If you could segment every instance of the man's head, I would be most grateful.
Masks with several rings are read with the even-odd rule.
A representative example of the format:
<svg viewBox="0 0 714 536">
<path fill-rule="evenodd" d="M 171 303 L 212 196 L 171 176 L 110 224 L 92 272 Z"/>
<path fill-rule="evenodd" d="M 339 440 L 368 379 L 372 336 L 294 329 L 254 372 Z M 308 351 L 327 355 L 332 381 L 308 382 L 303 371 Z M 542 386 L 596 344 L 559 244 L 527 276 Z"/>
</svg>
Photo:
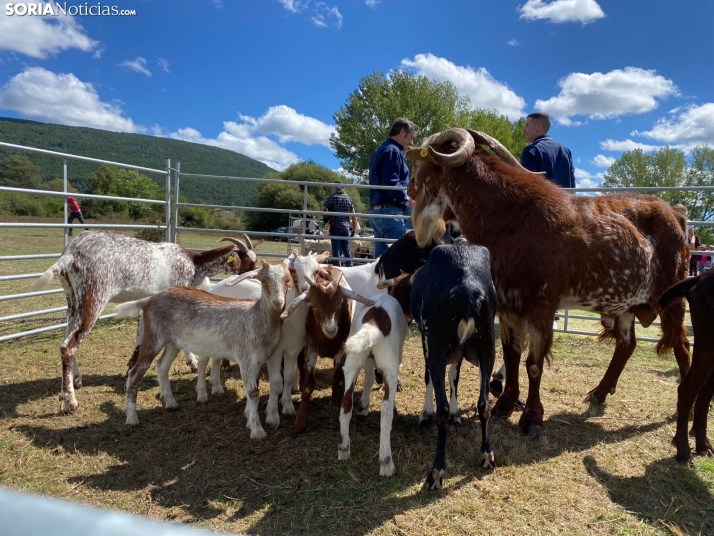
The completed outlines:
<svg viewBox="0 0 714 536">
<path fill-rule="evenodd" d="M 526 124 L 523 130 L 527 143 L 532 143 L 535 139 L 548 133 L 551 125 L 550 117 L 547 113 L 538 112 L 527 115 Z"/>
<path fill-rule="evenodd" d="M 414 138 L 419 129 L 419 127 L 414 123 L 404 118 L 398 118 L 393 124 L 389 134 L 391 138 L 405 148 L 413 144 Z"/>
<path fill-rule="evenodd" d="M 343 188 L 343 187 L 338 185 L 334 185 L 331 190 L 332 194 L 334 194 L 342 190 Z"/>
</svg>

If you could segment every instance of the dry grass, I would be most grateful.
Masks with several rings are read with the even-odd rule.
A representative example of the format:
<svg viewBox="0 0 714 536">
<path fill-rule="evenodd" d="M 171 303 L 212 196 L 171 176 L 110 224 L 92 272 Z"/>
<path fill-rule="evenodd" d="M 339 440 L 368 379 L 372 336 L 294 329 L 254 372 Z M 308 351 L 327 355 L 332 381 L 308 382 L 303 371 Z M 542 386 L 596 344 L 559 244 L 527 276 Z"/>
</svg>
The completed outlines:
<svg viewBox="0 0 714 536">
<path fill-rule="evenodd" d="M 69 416 L 59 414 L 59 332 L 0 345 L 0 456 L 0 485 L 225 531 L 258 534 L 431 534 L 436 530 L 443 534 L 714 534 L 714 462 L 699 458 L 691 470 L 674 462 L 673 433 L 678 372 L 673 358 L 657 358 L 651 344 L 641 343 L 622 376 L 618 390 L 603 407 L 592 407 L 581 400 L 603 375 L 612 353 L 611 347 L 586 337 L 556 335 L 553 364 L 544 372 L 542 397 L 546 412 L 543 437 L 535 442 L 517 433 L 518 414 L 491 424 L 498 467 L 492 473 L 477 468 L 481 433 L 474 409 L 478 394 L 477 370 L 468 364 L 463 367 L 460 388 L 463 427 L 447 436 L 447 489 L 431 494 L 421 489 L 435 452 L 436 427 L 418 428 L 415 423 L 423 402 L 423 361 L 419 339 L 414 333 L 407 341 L 401 377 L 405 392 L 397 394 L 398 417 L 391 437 L 397 474 L 389 480 L 378 476 L 379 393 L 374 393 L 370 416 L 352 420 L 352 458 L 337 462 L 338 409 L 329 403 L 330 363 L 320 359 L 308 433 L 293 439 L 289 418 L 276 429 L 267 428 L 268 441 L 253 444 L 245 427 L 243 390 L 237 370 L 224 376 L 227 394 L 201 405 L 195 401 L 195 379 L 179 356 L 171 371 L 172 387 L 181 409 L 167 413 L 155 398 L 158 388 L 153 370 L 147 374 L 138 396 L 140 426 L 125 428 L 123 378 L 134 341 L 135 323 L 108 321 L 97 327 L 78 352 L 86 386 L 77 392 L 81 408 Z M 29 241 L 43 242 L 35 230 L 22 230 L 23 238 L 16 243 L 29 253 L 60 250 L 62 246 L 31 250 Z M 261 378 L 261 408 L 266 403 L 268 384 Z M 8 254 L 9 241 L 0 239 L 0 254 Z M 39 264 L 26 271 L 41 271 Z"/>
</svg>

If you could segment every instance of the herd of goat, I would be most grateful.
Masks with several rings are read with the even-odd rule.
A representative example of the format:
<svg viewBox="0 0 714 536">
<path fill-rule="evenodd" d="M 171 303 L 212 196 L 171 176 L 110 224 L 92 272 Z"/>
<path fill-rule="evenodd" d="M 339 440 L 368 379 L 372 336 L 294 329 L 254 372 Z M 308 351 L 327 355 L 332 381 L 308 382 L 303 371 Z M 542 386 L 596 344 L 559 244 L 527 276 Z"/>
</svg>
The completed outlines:
<svg viewBox="0 0 714 536">
<path fill-rule="evenodd" d="M 505 364 L 496 376 L 505 379 L 505 386 L 491 384 L 491 392 L 500 394 L 492 413 L 508 417 L 519 402 L 518 374 L 522 350 L 529 341 L 526 369 L 530 391 L 518 426 L 534 439 L 542 433 L 543 411 L 539 393 L 544 361 L 550 360 L 553 315 L 561 307 L 584 309 L 601 314 L 603 337 L 615 339 L 615 353 L 602 381 L 588 395 L 590 402 L 602 404 L 615 390 L 618 379 L 636 345 L 635 318 L 646 327 L 659 315 L 663 333 L 657 353 L 674 350 L 682 379 L 678 391 L 676 445 L 678 461 L 691 462 L 687 433 L 689 413 L 694 405 L 693 433 L 697 453 L 713 454 L 706 432 L 707 414 L 714 390 L 714 342 L 712 332 L 714 271 L 685 280 L 690 255 L 685 240 L 685 219 L 659 198 L 624 194 L 580 198 L 523 169 L 499 142 L 480 132 L 451 128 L 406 151 L 415 164 L 408 194 L 416 202 L 412 217 L 414 228 L 375 262 L 342 269 L 323 264 L 327 255 L 291 253 L 282 263 L 257 265 L 256 249 L 249 239 L 223 238 L 232 244 L 197 254 L 170 243 L 152 243 L 112 232 L 88 231 L 80 234 L 39 280 L 39 288 L 58 276 L 68 300 L 67 329 L 61 346 L 63 411 L 72 412 L 78 406 L 75 391 L 82 383 L 75 353 L 110 300 L 118 302 L 117 317 L 139 317 L 137 338 L 126 381 L 126 424 L 139 424 L 135 399 L 143 376 L 158 353 L 157 373 L 163 407 L 177 408 L 167 373 L 181 349 L 198 374 L 197 400 L 207 401 L 206 366 L 211 358 L 211 393 L 222 394 L 219 361 L 229 360 L 238 364 L 246 395 L 245 415 L 251 439 L 266 438 L 258 412 L 260 368 L 267 362 L 270 389 L 265 422 L 274 427 L 280 423 L 279 404 L 285 416 L 295 416 L 294 433 L 307 429 L 317 356 L 333 359 L 332 400 L 340 406 L 338 460 L 350 457 L 349 425 L 355 402 L 353 390 L 360 370 L 364 370 L 364 388 L 355 411 L 366 415 L 376 375 L 383 385 L 379 455 L 380 475 L 394 474 L 390 437 L 402 352 L 409 322 L 415 320 L 421 332 L 425 363 L 426 395 L 420 422 L 435 415 L 438 429 L 436 456 L 426 481 L 429 490 L 443 487 L 447 425 L 460 423 L 457 393 L 459 367 L 464 358 L 480 369 L 480 393 L 477 406 L 482 432 L 481 467 L 496 466 L 487 428 L 492 412 L 488 395 L 495 357 L 494 319 L 498 313 Z M 689 300 L 696 342 L 691 367 L 684 316 L 684 296 Z M 301 400 L 296 412 L 291 396 L 296 370 Z M 213 285 L 207 278 L 223 270 L 235 274 Z M 447 364 L 451 395 L 446 395 Z"/>
</svg>

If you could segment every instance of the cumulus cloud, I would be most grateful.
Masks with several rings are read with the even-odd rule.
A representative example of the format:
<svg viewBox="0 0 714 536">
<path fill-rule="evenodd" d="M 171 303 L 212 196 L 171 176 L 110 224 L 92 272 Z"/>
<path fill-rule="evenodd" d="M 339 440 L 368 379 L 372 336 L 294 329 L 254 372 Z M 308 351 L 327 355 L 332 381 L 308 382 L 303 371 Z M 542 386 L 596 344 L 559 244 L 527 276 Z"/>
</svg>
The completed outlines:
<svg viewBox="0 0 714 536">
<path fill-rule="evenodd" d="M 638 135 L 669 144 L 688 144 L 692 146 L 700 144 L 714 145 L 714 103 L 708 103 L 698 106 L 694 105 L 670 111 L 672 117 L 660 119 L 650 131 L 633 131 L 631 135 Z"/>
<path fill-rule="evenodd" d="M 512 120 L 516 120 L 524 115 L 525 100 L 519 96 L 505 84 L 494 79 L 486 69 L 482 68 L 475 70 L 470 67 L 457 66 L 449 60 L 429 54 L 417 54 L 413 60 L 407 59 L 402 60 L 401 67 L 414 70 L 418 75 L 422 75 L 435 80 L 452 82 L 462 95 L 466 95 L 470 98 L 472 106 L 485 109 L 494 109 L 507 116 Z"/>
<path fill-rule="evenodd" d="M 159 66 L 163 72 L 168 73 L 170 72 L 169 67 L 169 63 L 166 59 L 162 58 L 157 58 L 157 62 Z"/>
<path fill-rule="evenodd" d="M 125 117 L 120 105 L 102 102 L 92 84 L 83 82 L 72 74 L 57 74 L 39 67 L 32 67 L 15 76 L 0 89 L 0 109 L 11 110 L 23 116 L 48 122 L 74 126 L 83 126 L 122 132 L 144 132 L 145 128 L 134 123 L 131 118 Z"/>
<path fill-rule="evenodd" d="M 188 127 L 169 134 L 170 138 L 214 146 L 234 151 L 264 163 L 272 168 L 280 170 L 299 161 L 297 155 L 279 145 L 268 137 L 257 135 L 251 123 L 240 123 L 229 121 L 223 123 L 223 130 L 215 139 L 205 138 L 198 130 Z"/>
<path fill-rule="evenodd" d="M 506 42 L 507 45 L 515 47 L 519 45 L 520 43 L 514 38 Z"/>
<path fill-rule="evenodd" d="M 300 114 L 294 109 L 284 105 L 270 107 L 264 115 L 257 119 L 247 116 L 239 116 L 245 123 L 251 125 L 256 133 L 268 136 L 276 136 L 281 143 L 296 142 L 308 145 L 320 144 L 328 148 L 330 147 L 329 140 L 331 134 L 336 133 L 336 129 L 316 119 Z"/>
<path fill-rule="evenodd" d="M 87 36 L 84 30 L 75 17 L 61 15 L 57 17 L 21 16 L 7 16 L 3 14 L 0 18 L 0 50 L 7 50 L 21 53 L 34 58 L 43 59 L 67 49 L 75 48 L 87 52 L 93 51 L 100 44 Z"/>
<path fill-rule="evenodd" d="M 136 72 L 144 74 L 150 77 L 153 75 L 146 66 L 146 59 L 142 57 L 138 57 L 134 60 L 127 60 L 117 65 L 125 67 Z"/>
<path fill-rule="evenodd" d="M 597 167 L 609 168 L 616 160 L 614 157 L 604 156 L 606 155 L 597 154 L 594 158 L 592 162 Z"/>
<path fill-rule="evenodd" d="M 330 7 L 322 2 L 317 2 L 314 9 L 314 13 L 312 20 L 315 25 L 319 27 L 332 27 L 338 29 L 342 28 L 343 17 L 336 6 Z"/>
<path fill-rule="evenodd" d="M 520 18 L 530 20 L 545 20 L 554 23 L 579 22 L 583 24 L 587 24 L 604 17 L 605 14 L 599 5 L 595 0 L 554 0 L 550 2 L 546 2 L 542 0 L 528 0 L 524 5 L 519 7 Z"/>
<path fill-rule="evenodd" d="M 575 176 L 576 180 L 576 188 L 596 188 L 601 186 L 604 178 L 604 174 L 600 173 L 594 175 L 582 169 L 576 167 L 574 171 Z"/>
<path fill-rule="evenodd" d="M 658 146 L 646 144 L 634 141 L 629 138 L 625 140 L 616 140 L 608 139 L 600 142 L 600 145 L 603 150 L 612 151 L 621 151 L 619 152 L 631 151 L 637 149 L 648 151 L 659 148 Z"/>
<path fill-rule="evenodd" d="M 672 81 L 656 74 L 656 71 L 627 66 L 624 70 L 614 70 L 607 73 L 572 73 L 559 81 L 560 94 L 547 100 L 537 100 L 534 107 L 553 116 L 559 123 L 567 125 L 579 123 L 572 120 L 572 116 L 584 116 L 596 120 L 609 119 L 624 115 L 648 112 L 657 108 L 660 100 L 680 94 Z"/>
</svg>

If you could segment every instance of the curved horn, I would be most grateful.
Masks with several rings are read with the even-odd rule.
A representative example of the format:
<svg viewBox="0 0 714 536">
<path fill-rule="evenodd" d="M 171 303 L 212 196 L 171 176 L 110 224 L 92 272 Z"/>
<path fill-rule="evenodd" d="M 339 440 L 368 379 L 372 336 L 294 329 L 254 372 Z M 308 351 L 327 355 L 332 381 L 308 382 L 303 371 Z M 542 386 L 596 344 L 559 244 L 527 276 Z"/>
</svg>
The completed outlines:
<svg viewBox="0 0 714 536">
<path fill-rule="evenodd" d="M 342 287 L 341 289 L 343 294 L 345 297 L 362 303 L 368 306 L 374 306 L 376 302 L 370 299 L 364 297 L 351 290 Z"/>
<path fill-rule="evenodd" d="M 490 148 L 506 163 L 512 166 L 537 175 L 545 175 L 541 172 L 533 172 L 524 168 L 511 152 L 496 139 L 485 133 L 478 131 L 467 129 L 476 143 L 488 146 Z"/>
<path fill-rule="evenodd" d="M 231 287 L 236 285 L 246 279 L 253 279 L 257 278 L 258 269 L 244 273 L 238 276 L 233 276 L 235 279 L 229 282 L 227 281 L 225 284 L 226 287 Z"/>
<path fill-rule="evenodd" d="M 473 152 L 475 146 L 474 139 L 466 129 L 458 128 L 452 128 L 437 135 L 426 148 L 432 160 L 437 164 L 452 167 L 460 166 L 466 162 Z M 453 153 L 440 153 L 434 149 L 434 146 L 446 143 L 454 141 L 458 143 L 458 149 Z"/>
<path fill-rule="evenodd" d="M 289 317 L 302 303 L 309 299 L 309 289 L 307 291 L 297 297 L 290 305 L 286 311 L 281 317 L 281 318 L 285 319 Z"/>
<path fill-rule="evenodd" d="M 250 250 L 254 250 L 254 248 L 253 244 L 250 239 L 248 235 L 244 233 L 241 233 L 241 236 L 243 236 L 247 246 Z"/>
<path fill-rule="evenodd" d="M 217 241 L 217 242 L 228 241 L 234 243 L 242 252 L 247 253 L 249 250 L 245 244 L 239 240 L 235 238 L 231 237 L 224 237 Z"/>
</svg>

